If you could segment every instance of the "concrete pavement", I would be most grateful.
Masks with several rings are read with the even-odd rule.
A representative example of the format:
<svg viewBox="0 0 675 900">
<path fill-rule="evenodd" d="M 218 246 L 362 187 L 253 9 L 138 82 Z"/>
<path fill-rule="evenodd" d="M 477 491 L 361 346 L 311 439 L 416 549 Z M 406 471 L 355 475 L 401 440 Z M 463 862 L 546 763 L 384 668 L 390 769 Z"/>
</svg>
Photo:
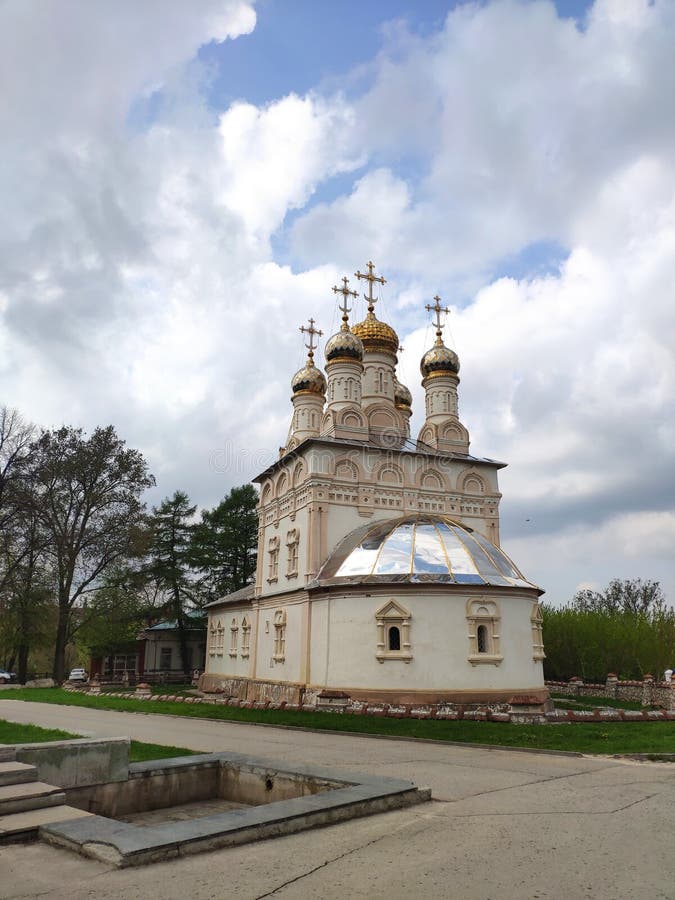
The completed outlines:
<svg viewBox="0 0 675 900">
<path fill-rule="evenodd" d="M 103 711 L 1 700 L 0 717 L 97 736 L 120 736 L 206 751 L 227 750 L 369 773 L 407 778 L 432 788 L 434 800 L 429 804 L 252 845 L 215 852 L 135 870 L 117 870 L 40 844 L 0 848 L 0 898 L 152 898 L 278 897 L 283 898 L 420 897 L 487 898 L 588 898 L 675 899 L 674 765 L 485 750 L 342 735 L 330 735 L 214 721 Z"/>
</svg>

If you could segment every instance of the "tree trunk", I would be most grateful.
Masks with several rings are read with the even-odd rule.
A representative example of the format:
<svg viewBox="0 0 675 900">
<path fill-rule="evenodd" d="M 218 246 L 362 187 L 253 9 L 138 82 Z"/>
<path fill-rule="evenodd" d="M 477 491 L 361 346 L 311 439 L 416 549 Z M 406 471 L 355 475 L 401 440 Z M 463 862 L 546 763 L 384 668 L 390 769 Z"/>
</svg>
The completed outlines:
<svg viewBox="0 0 675 900">
<path fill-rule="evenodd" d="M 27 666 L 29 654 L 29 647 L 26 643 L 19 644 L 18 653 L 18 666 L 17 679 L 20 684 L 25 684 L 27 680 Z"/>
<path fill-rule="evenodd" d="M 188 663 L 188 650 L 187 631 L 183 615 L 180 614 L 177 621 L 179 641 L 180 647 L 181 661 L 183 672 L 186 676 L 190 674 L 190 667 Z"/>
<path fill-rule="evenodd" d="M 67 640 L 70 608 L 60 601 L 56 638 L 53 669 L 53 678 L 56 683 L 59 684 L 65 681 L 65 660 Z"/>
</svg>

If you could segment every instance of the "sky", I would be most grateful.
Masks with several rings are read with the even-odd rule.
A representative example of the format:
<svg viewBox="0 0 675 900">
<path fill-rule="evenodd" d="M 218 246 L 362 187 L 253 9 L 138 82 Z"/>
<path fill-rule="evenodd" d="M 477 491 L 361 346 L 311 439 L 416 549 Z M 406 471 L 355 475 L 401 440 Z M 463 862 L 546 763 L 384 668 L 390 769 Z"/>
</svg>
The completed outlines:
<svg viewBox="0 0 675 900">
<path fill-rule="evenodd" d="M 503 547 L 552 603 L 566 602 L 579 587 L 603 588 L 613 577 L 657 579 L 675 604 L 675 112 L 675 4 L 670 0 L 486 0 L 469 4 L 435 0 L 192 0 L 60 0 L 0 0 L 0 400 L 43 427 L 108 425 L 144 454 L 157 480 L 151 504 L 181 488 L 201 507 L 211 507 L 275 458 L 291 419 L 289 379 L 304 360 L 299 325 L 313 315 L 327 338 L 339 325 L 332 286 L 372 260 L 387 280 L 377 313 L 396 328 L 404 347 L 399 376 L 413 391 L 413 434 L 423 423 L 419 359 L 434 337 L 425 306 L 437 292 L 451 309 L 445 338 L 461 359 L 460 416 L 471 432 L 471 452 L 509 463 L 500 475 Z"/>
</svg>

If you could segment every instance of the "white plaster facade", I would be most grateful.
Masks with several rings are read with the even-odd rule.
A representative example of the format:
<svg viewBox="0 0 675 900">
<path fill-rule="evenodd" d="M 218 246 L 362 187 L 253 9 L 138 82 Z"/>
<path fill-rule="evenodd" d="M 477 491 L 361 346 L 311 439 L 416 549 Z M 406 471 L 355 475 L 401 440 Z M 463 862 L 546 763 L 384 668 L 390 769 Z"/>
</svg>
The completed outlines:
<svg viewBox="0 0 675 900">
<path fill-rule="evenodd" d="M 218 688 L 252 698 L 313 696 L 326 691 L 395 702 L 506 702 L 515 695 L 531 695 L 545 702 L 538 588 L 521 577 L 489 577 L 477 565 L 478 576 L 455 576 L 449 555 L 446 573 L 418 575 L 413 567 L 402 576 L 341 577 L 334 564 L 337 554 L 348 555 L 373 525 L 381 541 L 394 540 L 388 526 L 422 532 L 410 523 L 426 523 L 427 528 L 453 529 L 467 543 L 482 535 L 503 567 L 513 566 L 499 551 L 499 492 L 497 474 L 503 463 L 469 455 L 469 433 L 459 419 L 457 396 L 459 361 L 442 343 L 437 299 L 437 341 L 421 362 L 426 398 L 426 419 L 417 442 L 409 441 L 409 392 L 395 380 L 397 338 L 393 329 L 375 318 L 371 289 L 368 319 L 349 330 L 345 309 L 342 328 L 326 345 L 326 378 L 313 365 L 311 340 L 309 363 L 292 378 L 294 414 L 286 445 L 278 461 L 255 479 L 260 487 L 258 562 L 255 584 L 210 606 L 205 689 Z M 462 577 L 484 579 L 479 583 L 462 583 Z"/>
</svg>

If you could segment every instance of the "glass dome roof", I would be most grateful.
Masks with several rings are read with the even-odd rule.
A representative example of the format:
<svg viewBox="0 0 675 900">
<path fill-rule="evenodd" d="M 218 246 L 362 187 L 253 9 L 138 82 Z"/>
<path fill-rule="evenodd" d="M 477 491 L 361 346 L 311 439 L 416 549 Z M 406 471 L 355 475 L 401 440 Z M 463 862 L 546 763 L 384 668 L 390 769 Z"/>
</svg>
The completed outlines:
<svg viewBox="0 0 675 900">
<path fill-rule="evenodd" d="M 350 534 L 340 543 L 319 572 L 318 581 L 322 583 L 369 582 L 439 582 L 451 584 L 538 588 L 527 580 L 503 551 L 473 529 L 441 516 L 416 516 L 400 518 L 363 526 Z"/>
</svg>

